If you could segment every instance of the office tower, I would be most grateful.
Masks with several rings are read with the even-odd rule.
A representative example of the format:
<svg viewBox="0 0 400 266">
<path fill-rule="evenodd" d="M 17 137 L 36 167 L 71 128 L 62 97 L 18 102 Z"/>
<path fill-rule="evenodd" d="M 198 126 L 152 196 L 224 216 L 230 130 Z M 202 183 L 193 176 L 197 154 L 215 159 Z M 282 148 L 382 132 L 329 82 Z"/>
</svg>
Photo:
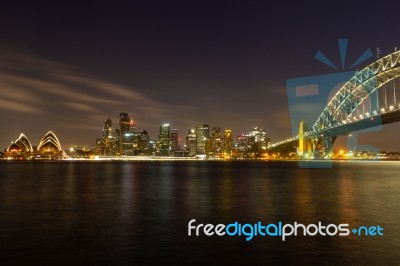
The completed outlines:
<svg viewBox="0 0 400 266">
<path fill-rule="evenodd" d="M 138 154 L 145 155 L 150 155 L 149 146 L 149 135 L 147 131 L 145 130 L 144 130 L 140 133 L 136 134 L 137 138 L 137 144 L 138 142 L 137 148 L 137 152 L 134 153 Z"/>
<path fill-rule="evenodd" d="M 194 129 L 189 129 L 188 132 L 186 139 L 186 147 L 189 153 L 189 156 L 195 156 L 196 154 L 196 130 Z"/>
<path fill-rule="evenodd" d="M 116 128 L 114 133 L 115 141 L 114 149 L 115 151 L 115 155 L 119 156 L 120 154 L 120 129 L 118 128 Z"/>
<path fill-rule="evenodd" d="M 226 129 L 225 131 L 224 129 L 223 149 L 223 151 L 224 157 L 229 158 L 231 155 L 232 148 L 233 144 L 232 137 L 232 131 L 230 129 Z"/>
<path fill-rule="evenodd" d="M 112 122 L 110 118 L 110 116 L 104 123 L 102 131 L 102 137 L 103 139 L 107 139 L 108 137 L 112 135 Z"/>
<path fill-rule="evenodd" d="M 97 147 L 98 152 L 102 155 L 115 155 L 116 151 L 115 149 L 116 143 L 116 139 L 114 135 L 114 133 L 112 129 L 112 122 L 110 118 L 108 118 L 104 123 L 102 131 L 102 139 L 98 142 L 100 142 L 100 147 Z"/>
<path fill-rule="evenodd" d="M 264 128 L 260 127 L 256 127 L 254 128 L 253 128 L 249 134 L 249 135 L 253 136 L 254 140 L 254 145 L 252 148 L 253 150 L 257 152 L 261 152 L 266 151 L 268 145 L 270 141 L 270 140 L 267 136 L 266 130 Z"/>
<path fill-rule="evenodd" d="M 170 134 L 170 143 L 171 151 L 174 151 L 179 149 L 179 140 L 178 129 L 171 129 Z"/>
<path fill-rule="evenodd" d="M 157 151 L 157 140 L 149 140 L 148 145 L 148 155 L 156 155 Z"/>
<path fill-rule="evenodd" d="M 212 154 L 212 147 L 211 138 L 209 137 L 205 139 L 205 153 L 207 156 L 211 156 Z"/>
<path fill-rule="evenodd" d="M 196 130 L 196 139 L 197 149 L 196 153 L 199 155 L 204 155 L 207 153 L 206 146 L 206 142 L 209 141 L 209 128 L 208 124 L 205 124 L 201 125 L 197 125 Z"/>
<path fill-rule="evenodd" d="M 222 142 L 220 128 L 218 127 L 213 127 L 212 130 L 212 150 L 214 157 L 219 157 L 222 151 Z"/>
<path fill-rule="evenodd" d="M 166 123 L 160 126 L 159 143 L 159 154 L 162 156 L 169 156 L 170 154 L 171 146 L 170 148 L 171 134 L 170 124 Z"/>
<path fill-rule="evenodd" d="M 120 143 L 120 155 L 133 155 L 133 147 L 134 133 L 132 130 L 134 124 L 132 120 L 132 123 L 131 120 L 128 115 L 128 113 L 120 113 L 120 119 L 119 123 L 120 127 L 120 133 L 119 131 L 120 137 L 119 139 Z"/>
<path fill-rule="evenodd" d="M 239 158 L 245 158 L 247 155 L 248 150 L 249 152 L 252 136 L 241 134 L 243 135 L 238 136 L 237 139 L 237 143 L 236 147 L 238 154 Z"/>
</svg>

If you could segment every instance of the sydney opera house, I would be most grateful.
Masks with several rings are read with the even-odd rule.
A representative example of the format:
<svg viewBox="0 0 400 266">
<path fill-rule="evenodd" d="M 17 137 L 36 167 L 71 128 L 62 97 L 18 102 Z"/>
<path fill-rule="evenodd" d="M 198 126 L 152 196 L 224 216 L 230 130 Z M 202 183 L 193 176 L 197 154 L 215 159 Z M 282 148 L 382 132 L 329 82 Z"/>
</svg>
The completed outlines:
<svg viewBox="0 0 400 266">
<path fill-rule="evenodd" d="M 5 151 L 2 155 L 2 159 L 12 159 L 17 160 L 24 159 L 28 160 L 41 159 L 63 159 L 63 151 L 60 142 L 55 134 L 51 131 L 48 131 L 40 141 L 38 146 L 33 146 L 26 136 L 22 132 L 18 139 L 11 143 L 11 144 Z"/>
</svg>

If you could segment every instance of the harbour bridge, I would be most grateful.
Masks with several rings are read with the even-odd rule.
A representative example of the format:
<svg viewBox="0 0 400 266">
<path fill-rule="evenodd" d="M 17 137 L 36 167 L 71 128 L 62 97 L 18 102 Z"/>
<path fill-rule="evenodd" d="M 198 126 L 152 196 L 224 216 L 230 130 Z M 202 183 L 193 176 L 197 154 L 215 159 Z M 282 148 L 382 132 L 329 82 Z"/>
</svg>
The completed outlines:
<svg viewBox="0 0 400 266">
<path fill-rule="evenodd" d="M 400 121 L 400 102 L 397 101 L 396 95 L 397 91 L 396 86 L 400 87 L 399 81 L 400 73 L 400 51 L 396 51 L 381 58 L 359 71 L 356 71 L 354 75 L 342 85 L 336 93 L 329 101 L 316 120 L 310 129 L 305 121 L 301 121 L 298 126 L 298 132 L 294 137 L 271 144 L 268 147 L 269 152 L 292 151 L 296 148 L 299 156 L 303 158 L 328 158 L 335 140 L 339 136 L 347 136 L 354 132 L 364 129 L 375 127 L 395 122 Z"/>
</svg>

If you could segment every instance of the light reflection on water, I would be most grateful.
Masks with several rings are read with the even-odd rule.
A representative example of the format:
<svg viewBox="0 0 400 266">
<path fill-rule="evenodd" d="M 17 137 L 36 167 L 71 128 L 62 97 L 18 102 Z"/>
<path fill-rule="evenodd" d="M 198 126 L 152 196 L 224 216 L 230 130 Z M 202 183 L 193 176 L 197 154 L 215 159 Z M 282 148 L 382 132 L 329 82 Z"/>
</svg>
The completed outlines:
<svg viewBox="0 0 400 266">
<path fill-rule="evenodd" d="M 270 263 L 363 264 L 395 264 L 400 258 L 398 251 L 400 247 L 399 209 L 400 205 L 400 162 L 337 162 L 332 169 L 298 169 L 296 162 L 249 162 L 38 162 L 27 163 L 13 162 L 0 163 L 0 246 L 6 255 L 2 260 L 6 263 L 25 262 L 32 264 L 71 264 L 106 263 L 123 264 L 159 262 L 194 263 Z M 236 221 L 244 223 L 269 222 L 332 223 L 348 223 L 352 226 L 371 225 L 381 225 L 384 229 L 384 237 L 293 237 L 284 242 L 277 238 L 257 237 L 247 243 L 243 237 L 187 237 L 187 222 L 194 218 L 199 223 L 230 223 Z"/>
</svg>

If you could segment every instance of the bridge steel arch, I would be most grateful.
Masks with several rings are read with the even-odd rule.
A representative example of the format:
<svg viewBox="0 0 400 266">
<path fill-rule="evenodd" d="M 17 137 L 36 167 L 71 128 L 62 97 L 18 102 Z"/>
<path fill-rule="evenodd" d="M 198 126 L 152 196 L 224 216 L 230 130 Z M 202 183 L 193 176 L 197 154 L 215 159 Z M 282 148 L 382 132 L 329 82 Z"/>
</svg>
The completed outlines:
<svg viewBox="0 0 400 266">
<path fill-rule="evenodd" d="M 323 130 L 325 129 L 341 123 L 352 116 L 353 112 L 370 96 L 379 89 L 392 80 L 400 76 L 400 51 L 396 51 L 372 63 L 360 71 L 357 71 L 351 79 L 343 85 L 329 102 L 316 121 L 312 128 L 313 131 Z"/>
<path fill-rule="evenodd" d="M 383 57 L 355 73 L 354 76 L 341 87 L 328 103 L 310 130 L 302 134 L 302 141 L 307 141 L 312 147 L 312 152 L 308 151 L 307 158 L 327 158 L 338 135 L 345 135 L 362 129 L 400 121 L 400 100 L 397 104 L 395 95 L 393 101 L 398 106 L 391 106 L 389 110 L 385 109 L 387 105 L 381 110 L 379 106 L 379 91 L 384 88 L 386 84 L 395 79 L 400 77 L 400 50 Z M 273 144 L 268 147 L 269 151 L 274 151 L 287 146 L 293 147 L 299 141 L 300 133 L 298 136 Z M 368 111 L 363 111 L 361 115 L 358 115 L 360 107 L 365 105 L 369 103 Z M 373 97 L 377 102 L 373 111 L 372 104 Z"/>
</svg>

